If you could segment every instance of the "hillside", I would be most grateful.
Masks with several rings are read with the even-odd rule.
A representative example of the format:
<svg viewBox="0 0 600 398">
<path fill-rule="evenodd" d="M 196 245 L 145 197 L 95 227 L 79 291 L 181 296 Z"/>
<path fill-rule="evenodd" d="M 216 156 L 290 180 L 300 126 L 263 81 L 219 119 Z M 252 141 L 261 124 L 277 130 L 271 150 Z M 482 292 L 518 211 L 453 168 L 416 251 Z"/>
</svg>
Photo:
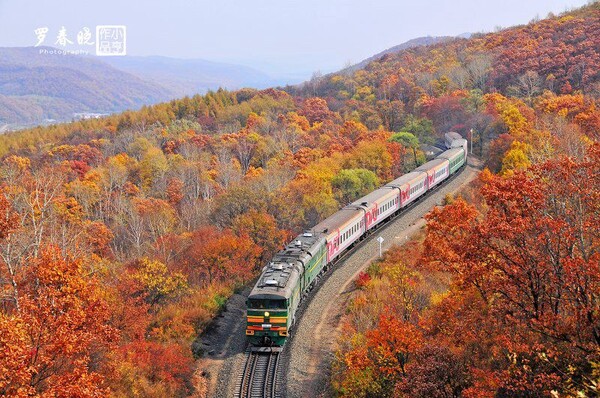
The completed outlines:
<svg viewBox="0 0 600 398">
<path fill-rule="evenodd" d="M 0 109 L 0 123 L 41 123 L 44 119 L 71 120 L 75 112 L 87 112 L 108 113 L 138 108 L 146 104 L 151 104 L 169 99 L 173 95 L 168 89 L 114 68 L 98 60 L 74 55 L 60 55 L 40 54 L 40 48 L 0 48 L 0 101 L 3 105 Z"/>
<path fill-rule="evenodd" d="M 388 97 L 417 101 L 422 94 L 437 95 L 442 91 L 469 89 L 479 89 L 486 92 L 497 90 L 507 94 L 509 88 L 522 86 L 519 79 L 530 70 L 539 76 L 531 85 L 538 95 L 544 88 L 556 92 L 578 90 L 593 92 L 600 73 L 597 66 L 600 62 L 599 46 L 600 42 L 600 32 L 598 28 L 598 4 L 595 3 L 578 11 L 523 26 L 506 29 L 497 33 L 474 36 L 470 39 L 431 38 L 435 43 L 429 46 L 411 46 L 400 51 L 386 52 L 380 56 L 373 57 L 368 65 L 364 65 L 365 72 L 356 71 L 353 75 L 333 74 L 320 85 L 319 95 L 343 99 L 353 95 L 362 86 L 369 86 L 378 91 L 379 96 L 383 96 L 382 90 L 389 90 Z M 568 82 L 570 87 L 562 87 Z"/>
<path fill-rule="evenodd" d="M 343 73 L 354 72 L 365 67 L 370 63 L 381 58 L 385 55 L 398 53 L 404 50 L 416 47 L 427 46 L 434 44 L 446 42 L 455 38 L 450 36 L 436 37 L 426 36 L 428 37 L 421 37 L 413 39 L 385 50 L 366 59 L 341 71 Z"/>
<path fill-rule="evenodd" d="M 600 138 L 599 75 L 600 5 L 594 4 L 567 14 L 486 35 L 406 49 L 381 56 L 358 70 L 325 76 L 286 90 L 266 89 L 217 90 L 96 119 L 12 132 L 0 136 L 0 252 L 0 279 L 3 302 L 0 311 L 0 395 L 74 396 L 84 391 L 96 396 L 200 396 L 206 385 L 202 369 L 204 348 L 194 343 L 233 294 L 249 283 L 286 241 L 365 193 L 424 162 L 421 146 L 454 129 L 473 140 L 475 153 L 489 166 L 466 199 L 429 217 L 428 240 L 373 266 L 357 283 L 359 298 L 348 308 L 347 326 L 340 341 L 333 386 L 339 396 L 436 396 L 430 391 L 451 391 L 448 396 L 554 396 L 575 396 L 598 379 L 598 323 L 600 288 L 598 282 L 598 142 Z M 79 87 L 89 95 L 99 91 L 101 104 L 120 93 L 92 85 L 119 81 L 97 74 L 104 70 L 94 63 L 65 71 L 60 60 L 39 60 L 43 64 L 23 66 L 17 53 L 2 88 L 23 101 L 28 89 L 46 101 L 48 88 L 29 85 L 36 80 L 32 68 L 47 70 L 60 93 L 63 74 L 83 81 Z M 68 105 L 88 97 L 64 93 Z M 459 246 L 439 235 L 459 239 Z"/>
</svg>

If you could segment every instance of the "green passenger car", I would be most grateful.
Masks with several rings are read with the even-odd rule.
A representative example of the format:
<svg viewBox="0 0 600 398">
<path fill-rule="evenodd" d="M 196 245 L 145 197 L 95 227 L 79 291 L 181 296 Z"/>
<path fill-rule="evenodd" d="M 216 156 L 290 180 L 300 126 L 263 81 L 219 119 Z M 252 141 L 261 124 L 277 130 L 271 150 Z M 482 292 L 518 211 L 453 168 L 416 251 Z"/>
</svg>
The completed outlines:
<svg viewBox="0 0 600 398">
<path fill-rule="evenodd" d="M 461 168 L 465 163 L 465 150 L 461 147 L 450 149 L 437 156 L 438 158 L 447 159 L 449 162 L 450 174 L 453 174 Z"/>
</svg>

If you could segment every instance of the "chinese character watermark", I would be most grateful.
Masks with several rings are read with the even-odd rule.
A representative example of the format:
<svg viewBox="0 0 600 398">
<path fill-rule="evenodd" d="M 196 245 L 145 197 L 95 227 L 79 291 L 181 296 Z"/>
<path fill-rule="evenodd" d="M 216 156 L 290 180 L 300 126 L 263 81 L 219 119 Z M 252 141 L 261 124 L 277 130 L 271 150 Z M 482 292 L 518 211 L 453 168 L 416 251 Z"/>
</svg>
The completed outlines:
<svg viewBox="0 0 600 398">
<path fill-rule="evenodd" d="M 79 45 L 92 45 L 95 43 L 90 41 L 92 37 L 92 33 L 88 27 L 84 27 L 81 31 L 78 32 L 77 37 L 77 41 Z"/>
<path fill-rule="evenodd" d="M 38 41 L 35 45 L 34 47 L 37 47 L 41 45 L 44 41 L 49 30 L 49 28 L 47 27 L 41 27 L 34 30 L 34 34 L 36 35 Z"/>
<path fill-rule="evenodd" d="M 98 25 L 95 30 L 96 36 L 94 42 L 93 31 L 88 27 L 83 27 L 77 34 L 76 38 L 77 44 L 72 41 L 67 33 L 67 29 L 63 26 L 59 29 L 54 45 L 65 48 L 60 50 L 45 49 L 45 53 L 52 54 L 56 53 L 67 54 L 89 54 L 84 46 L 96 46 L 96 55 L 101 56 L 121 56 L 126 55 L 126 26 L 120 25 Z M 49 32 L 49 27 L 39 27 L 33 31 L 37 39 L 37 43 L 33 47 L 39 47 L 44 43 Z"/>
<path fill-rule="evenodd" d="M 120 25 L 121 26 L 113 25 L 98 25 L 96 28 L 96 56 L 119 56 L 126 55 L 126 26 Z"/>
<path fill-rule="evenodd" d="M 67 42 L 69 44 L 73 44 L 73 42 L 72 41 L 68 39 L 67 34 L 66 27 L 62 26 L 57 37 L 57 39 L 55 43 L 56 44 L 60 46 L 65 47 L 67 46 Z"/>
</svg>

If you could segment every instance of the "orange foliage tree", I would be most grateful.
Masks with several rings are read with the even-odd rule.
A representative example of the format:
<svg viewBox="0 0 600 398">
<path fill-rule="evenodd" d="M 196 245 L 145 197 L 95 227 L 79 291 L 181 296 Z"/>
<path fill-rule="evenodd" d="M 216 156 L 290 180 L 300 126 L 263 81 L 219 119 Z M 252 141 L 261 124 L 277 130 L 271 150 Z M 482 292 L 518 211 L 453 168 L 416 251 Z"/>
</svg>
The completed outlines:
<svg viewBox="0 0 600 398">
<path fill-rule="evenodd" d="M 489 207 L 484 216 L 460 200 L 443 210 L 435 210 L 428 218 L 428 233 L 425 245 L 427 261 L 453 274 L 453 283 L 462 290 L 476 289 L 486 311 L 497 323 L 491 331 L 496 348 L 487 354 L 506 364 L 493 372 L 502 381 L 501 388 L 516 395 L 531 390 L 548 393 L 552 389 L 564 389 L 571 384 L 584 391 L 591 388 L 591 364 L 600 361 L 600 339 L 598 298 L 600 294 L 600 240 L 596 230 L 600 219 L 600 146 L 596 144 L 590 148 L 585 159 L 579 162 L 566 158 L 533 167 L 530 172 L 518 172 L 509 178 L 491 177 L 481 190 Z"/>
<path fill-rule="evenodd" d="M 87 276 L 80 261 L 63 258 L 57 249 L 51 247 L 43 250 L 40 255 L 29 267 L 26 278 L 21 285 L 18 310 L 8 313 L 0 312 L 1 360 L 0 392 L 4 395 L 31 396 L 102 396 L 107 393 L 105 381 L 99 370 L 104 364 L 102 360 L 117 336 L 117 331 L 108 324 L 109 310 L 96 281 Z"/>
<path fill-rule="evenodd" d="M 193 233 L 190 244 L 185 253 L 187 273 L 193 283 L 203 286 L 211 284 L 215 281 L 241 283 L 250 279 L 253 271 L 257 265 L 257 261 L 260 255 L 260 248 L 247 236 L 237 236 L 230 230 L 220 231 L 213 227 L 204 227 Z"/>
</svg>

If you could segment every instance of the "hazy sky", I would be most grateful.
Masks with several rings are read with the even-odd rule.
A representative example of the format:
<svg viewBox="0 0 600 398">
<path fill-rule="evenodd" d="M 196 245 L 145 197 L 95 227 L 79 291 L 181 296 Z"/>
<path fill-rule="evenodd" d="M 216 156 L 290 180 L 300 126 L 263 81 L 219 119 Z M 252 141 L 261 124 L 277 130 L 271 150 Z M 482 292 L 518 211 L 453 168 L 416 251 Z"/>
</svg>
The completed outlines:
<svg viewBox="0 0 600 398">
<path fill-rule="evenodd" d="M 382 0 L 307 0 L 301 1 L 279 0 L 94 0 L 0 0 L 0 46 L 33 46 L 36 42 L 34 29 L 47 25 L 49 31 L 46 43 L 52 45 L 61 26 L 65 26 L 72 41 L 84 25 L 94 30 L 96 25 L 127 25 L 127 52 L 131 55 L 160 55 L 184 58 L 198 58 L 247 64 L 271 72 L 284 72 L 329 71 L 339 69 L 349 62 L 357 62 L 387 48 L 416 37 L 425 36 L 456 35 L 467 32 L 493 31 L 497 26 L 508 26 L 526 23 L 536 16 L 544 17 L 550 12 L 558 13 L 585 4 L 587 0 L 418 0 L 404 1 Z"/>
</svg>

